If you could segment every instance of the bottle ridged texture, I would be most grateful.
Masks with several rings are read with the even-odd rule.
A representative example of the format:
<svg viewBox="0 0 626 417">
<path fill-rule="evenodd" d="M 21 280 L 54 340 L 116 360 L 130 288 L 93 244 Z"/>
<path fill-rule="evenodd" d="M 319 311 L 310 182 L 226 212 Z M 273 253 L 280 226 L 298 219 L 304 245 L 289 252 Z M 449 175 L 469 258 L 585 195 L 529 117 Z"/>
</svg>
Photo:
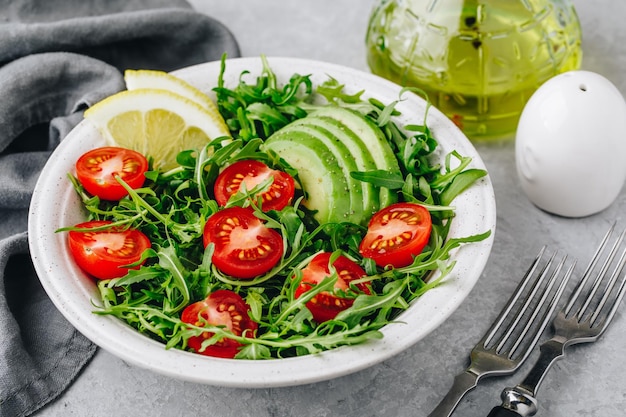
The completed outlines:
<svg viewBox="0 0 626 417">
<path fill-rule="evenodd" d="M 574 8 L 569 1 L 509 0 L 488 1 L 452 0 L 383 0 L 373 9 L 367 33 L 368 63 L 372 71 L 399 84 L 419 87 L 427 93 L 433 104 L 449 116 L 472 138 L 499 136 L 513 133 L 525 102 L 541 84 L 554 75 L 579 68 L 582 61 L 580 24 Z"/>
</svg>

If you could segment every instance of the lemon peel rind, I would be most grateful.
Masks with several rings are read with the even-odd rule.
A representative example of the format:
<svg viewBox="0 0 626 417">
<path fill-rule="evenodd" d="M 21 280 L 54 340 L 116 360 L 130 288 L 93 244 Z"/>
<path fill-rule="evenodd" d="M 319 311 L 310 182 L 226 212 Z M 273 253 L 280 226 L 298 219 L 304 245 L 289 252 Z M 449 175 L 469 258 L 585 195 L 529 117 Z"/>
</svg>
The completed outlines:
<svg viewBox="0 0 626 417">
<path fill-rule="evenodd" d="M 153 70 L 129 70 L 124 71 L 124 79 L 128 90 L 147 89 L 163 89 L 183 96 L 197 102 L 208 109 L 212 112 L 218 112 L 216 105 L 210 97 L 203 92 L 187 82 L 175 76 L 163 71 Z"/>
</svg>

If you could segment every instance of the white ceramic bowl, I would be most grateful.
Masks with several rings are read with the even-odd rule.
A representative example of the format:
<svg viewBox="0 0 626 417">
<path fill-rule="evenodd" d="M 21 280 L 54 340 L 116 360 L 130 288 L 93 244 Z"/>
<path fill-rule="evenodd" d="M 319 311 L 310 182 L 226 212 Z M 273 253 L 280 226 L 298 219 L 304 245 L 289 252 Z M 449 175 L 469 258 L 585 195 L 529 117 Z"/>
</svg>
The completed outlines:
<svg viewBox="0 0 626 417">
<path fill-rule="evenodd" d="M 466 236 L 492 230 L 491 237 L 481 242 L 463 246 L 452 255 L 457 265 L 444 284 L 426 293 L 398 318 L 397 322 L 382 328 L 383 338 L 360 345 L 342 347 L 319 354 L 285 359 L 252 361 L 213 358 L 174 349 L 166 350 L 162 344 L 148 338 L 114 317 L 93 314 L 93 303 L 98 301 L 96 285 L 74 263 L 66 247 L 66 233 L 54 233 L 60 227 L 75 224 L 83 220 L 80 203 L 66 175 L 71 172 L 78 157 L 89 149 L 103 145 L 104 141 L 91 125 L 83 121 L 63 141 L 54 152 L 40 175 L 31 203 L 29 221 L 30 248 L 35 267 L 43 286 L 56 306 L 79 331 L 99 346 L 126 361 L 176 378 L 215 385 L 238 387 L 272 387 L 302 384 L 325 380 L 348 374 L 380 362 L 404 350 L 426 336 L 446 319 L 464 300 L 482 273 L 492 246 L 496 219 L 495 200 L 489 176 L 483 178 L 455 200 L 456 214 L 450 230 L 450 236 Z M 269 58 L 270 66 L 280 80 L 287 81 L 293 73 L 312 74 L 311 78 L 315 85 L 327 80 L 329 75 L 343 83 L 349 92 L 365 90 L 367 94 L 387 103 L 398 99 L 400 87 L 377 76 L 338 65 L 292 58 Z M 435 108 L 429 110 L 428 123 L 440 145 L 440 156 L 454 149 L 473 158 L 472 167 L 485 169 L 483 162 L 472 145 L 457 127 Z M 218 61 L 178 70 L 176 74 L 207 93 L 216 85 L 221 65 Z M 250 70 L 251 84 L 262 69 L 260 58 L 241 58 L 227 61 L 225 80 L 226 87 L 236 85 L 243 70 Z M 396 106 L 403 114 L 397 120 L 401 123 L 422 123 L 426 101 L 410 93 Z"/>
</svg>

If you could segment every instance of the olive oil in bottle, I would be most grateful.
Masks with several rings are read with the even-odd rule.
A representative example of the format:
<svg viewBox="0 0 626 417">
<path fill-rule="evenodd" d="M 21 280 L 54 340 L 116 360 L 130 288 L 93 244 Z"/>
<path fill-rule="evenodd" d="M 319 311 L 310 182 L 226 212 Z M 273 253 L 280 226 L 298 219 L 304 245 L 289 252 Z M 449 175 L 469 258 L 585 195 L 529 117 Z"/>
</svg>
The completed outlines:
<svg viewBox="0 0 626 417">
<path fill-rule="evenodd" d="M 457 124 L 470 139 L 495 138 L 506 137 L 514 133 L 523 107 L 534 91 L 549 78 L 563 72 L 580 68 L 582 58 L 580 25 L 574 8 L 568 0 L 381 0 L 375 7 L 371 15 L 366 37 L 368 64 L 373 72 L 404 86 L 418 87 L 426 92 L 430 101 Z"/>
</svg>

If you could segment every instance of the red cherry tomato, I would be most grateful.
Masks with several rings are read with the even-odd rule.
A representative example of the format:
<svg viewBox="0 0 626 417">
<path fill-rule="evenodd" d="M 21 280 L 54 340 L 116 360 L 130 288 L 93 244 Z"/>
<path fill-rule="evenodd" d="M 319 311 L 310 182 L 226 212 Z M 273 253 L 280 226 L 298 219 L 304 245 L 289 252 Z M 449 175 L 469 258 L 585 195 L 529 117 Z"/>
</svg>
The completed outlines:
<svg viewBox="0 0 626 417">
<path fill-rule="evenodd" d="M 323 291 L 314 296 L 306 305 L 311 312 L 315 320 L 319 323 L 334 319 L 338 313 L 350 307 L 353 303 L 355 299 L 347 298 L 329 292 Z M 311 289 L 313 285 L 320 283 L 325 278 L 331 275 L 329 264 L 331 253 L 324 252 L 315 256 L 306 268 L 302 272 L 303 275 L 301 283 L 296 290 L 295 297 L 298 298 L 307 291 Z M 349 290 L 349 283 L 366 275 L 365 271 L 357 264 L 344 256 L 339 256 L 332 264 L 337 273 L 338 277 L 334 287 L 335 289 L 345 291 Z M 371 293 L 368 287 L 365 284 L 361 283 L 356 285 L 359 290 L 367 294 Z"/>
<path fill-rule="evenodd" d="M 208 218 L 204 230 L 203 240 L 205 248 L 210 243 L 214 243 L 215 247 L 212 262 L 219 270 L 234 277 L 248 279 L 266 273 L 278 263 L 283 253 L 283 239 L 278 232 L 265 226 L 253 213 L 252 209 L 237 207 L 222 209 Z"/>
<path fill-rule="evenodd" d="M 428 243 L 432 227 L 432 222 L 430 214 L 424 206 L 412 203 L 395 203 L 374 214 L 369 223 L 367 232 L 360 245 L 360 253 L 364 257 L 373 259 L 377 265 L 383 267 L 391 265 L 397 268 L 409 265 L 413 262 L 414 257 L 419 254 Z"/>
<path fill-rule="evenodd" d="M 229 290 L 217 290 L 202 301 L 191 304 L 184 309 L 180 317 L 183 322 L 203 327 L 207 324 L 215 326 L 223 326 L 237 336 L 244 335 L 248 337 L 253 337 L 258 325 L 250 319 L 248 313 L 250 308 L 239 295 Z M 225 358 L 234 358 L 241 344 L 233 339 L 224 338 L 216 343 L 208 346 L 201 352 L 201 346 L 203 341 L 213 336 L 212 332 L 205 332 L 198 336 L 190 337 L 187 342 L 188 346 L 203 355 Z"/>
<path fill-rule="evenodd" d="M 112 229 L 82 232 L 78 231 L 69 231 L 68 240 L 71 254 L 80 268 L 91 275 L 99 279 L 109 279 L 124 276 L 129 270 L 123 266 L 140 261 L 143 251 L 151 247 L 151 243 L 148 237 L 139 230 L 131 229 Z M 79 228 L 96 228 L 112 223 L 108 221 L 88 221 L 75 226 Z"/>
<path fill-rule="evenodd" d="M 100 147 L 87 152 L 76 161 L 76 170 L 77 178 L 87 192 L 104 200 L 116 201 L 127 195 L 126 189 L 115 179 L 116 174 L 127 183 L 133 189 L 140 188 L 145 182 L 145 173 L 148 169 L 148 161 L 142 154 L 129 149 L 114 147 Z"/>
<path fill-rule="evenodd" d="M 272 169 L 262 162 L 254 160 L 242 160 L 234 163 L 223 170 L 218 176 L 214 185 L 214 192 L 216 200 L 223 207 L 228 201 L 230 197 L 238 192 L 243 183 L 246 190 L 250 190 L 270 177 L 273 177 L 273 181 L 268 190 L 261 194 L 262 202 L 262 208 L 264 211 L 275 210 L 280 210 L 292 202 L 295 190 L 295 183 L 293 178 L 288 174 L 282 171 Z"/>
</svg>

